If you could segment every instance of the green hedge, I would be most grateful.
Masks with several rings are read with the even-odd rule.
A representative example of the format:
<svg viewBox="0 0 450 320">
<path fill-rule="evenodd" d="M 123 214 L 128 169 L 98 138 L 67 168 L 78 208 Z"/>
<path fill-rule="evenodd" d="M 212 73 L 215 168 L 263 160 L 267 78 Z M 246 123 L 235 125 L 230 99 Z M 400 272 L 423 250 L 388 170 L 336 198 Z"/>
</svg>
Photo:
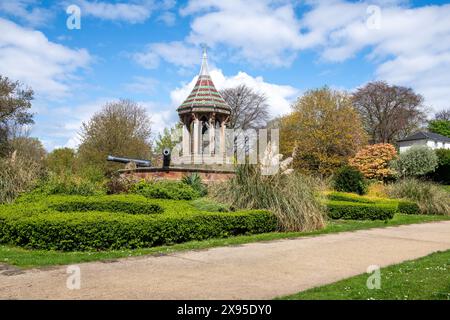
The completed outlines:
<svg viewBox="0 0 450 320">
<path fill-rule="evenodd" d="M 200 240 L 244 234 L 271 232 L 276 230 L 277 224 L 276 218 L 269 212 L 260 210 L 233 212 L 203 212 L 198 210 L 187 201 L 165 200 L 149 200 L 141 196 L 113 196 L 95 197 L 53 196 L 44 201 L 29 204 L 23 203 L 0 206 L 0 243 L 16 245 L 34 249 L 73 251 L 131 248 L 139 248 L 178 243 L 194 240 Z M 128 214 L 139 213 L 154 207 L 161 207 L 164 211 L 159 214 Z M 54 209 L 67 210 L 76 212 L 59 212 Z M 84 211 L 95 207 L 97 211 Z M 101 212 L 100 208 L 109 212 Z"/>
<path fill-rule="evenodd" d="M 374 204 L 353 202 L 339 201 L 326 201 L 328 216 L 332 219 L 340 219 L 363 220 L 385 220 L 392 219 L 394 215 L 397 210 L 397 206 L 394 204 L 382 203 L 384 204 Z"/>
<path fill-rule="evenodd" d="M 200 197 L 200 194 L 189 185 L 182 182 L 174 181 L 161 181 L 153 182 L 141 181 L 133 186 L 131 189 L 131 192 L 144 196 L 148 198 L 159 199 L 186 200 L 192 200 Z"/>
<path fill-rule="evenodd" d="M 398 203 L 398 212 L 404 214 L 421 214 L 420 209 L 417 203 L 411 201 L 401 200 Z"/>
<path fill-rule="evenodd" d="M 116 212 L 120 212 L 132 214 L 149 214 L 162 213 L 164 210 L 161 205 L 132 195 L 133 196 L 113 196 L 91 197 L 54 197 L 49 204 L 49 208 L 53 209 L 60 212 L 80 212 L 93 211 Z"/>
<path fill-rule="evenodd" d="M 340 192 L 332 192 L 327 195 L 327 199 L 335 201 L 345 201 L 363 203 L 376 203 L 377 201 L 366 197 L 355 194 Z"/>
</svg>

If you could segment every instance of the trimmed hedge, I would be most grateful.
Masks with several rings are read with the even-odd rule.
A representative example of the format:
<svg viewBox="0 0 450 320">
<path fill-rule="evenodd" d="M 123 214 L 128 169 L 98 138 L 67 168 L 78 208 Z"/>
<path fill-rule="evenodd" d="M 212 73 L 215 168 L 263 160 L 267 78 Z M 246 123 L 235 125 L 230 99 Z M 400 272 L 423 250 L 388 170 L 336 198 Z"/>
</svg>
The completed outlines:
<svg viewBox="0 0 450 320">
<path fill-rule="evenodd" d="M 420 209 L 420 208 L 417 203 L 410 201 L 402 200 L 398 202 L 398 212 L 404 214 L 421 214 Z"/>
<path fill-rule="evenodd" d="M 161 213 L 164 211 L 162 207 L 157 204 L 139 203 L 128 202 L 122 201 L 112 200 L 108 202 L 104 201 L 71 201 L 55 204 L 50 205 L 50 208 L 54 209 L 60 212 L 79 212 L 94 211 L 115 212 L 119 212 L 133 214 L 150 214 Z"/>
<path fill-rule="evenodd" d="M 225 213 L 215 212 L 201 212 L 185 201 L 163 200 L 150 200 L 137 196 L 131 196 L 129 202 L 134 203 L 136 211 L 142 203 L 157 205 L 164 209 L 164 213 L 147 215 L 116 212 L 101 212 L 97 211 L 69 213 L 54 210 L 59 206 L 71 210 L 75 208 L 86 209 L 90 206 L 104 206 L 107 198 L 111 200 L 112 209 L 123 209 L 125 205 L 127 196 L 106 196 L 105 199 L 97 197 L 86 197 L 84 205 L 79 197 L 52 197 L 45 202 L 26 204 L 21 204 L 0 206 L 0 242 L 35 249 L 73 251 L 129 248 L 130 249 L 172 244 L 195 240 L 200 240 L 244 234 L 271 232 L 276 230 L 277 226 L 276 218 L 270 212 L 258 210 Z"/>
<path fill-rule="evenodd" d="M 397 206 L 393 204 L 389 204 L 385 203 L 381 204 L 374 204 L 353 202 L 339 201 L 327 201 L 327 211 L 328 215 L 331 219 L 362 220 L 385 220 L 392 219 L 394 215 L 397 210 Z"/>
<path fill-rule="evenodd" d="M 148 198 L 159 199 L 186 200 L 192 200 L 200 197 L 200 194 L 189 185 L 185 183 L 177 181 L 162 181 L 152 182 L 142 181 L 132 186 L 131 192 L 137 194 L 144 196 Z"/>
</svg>

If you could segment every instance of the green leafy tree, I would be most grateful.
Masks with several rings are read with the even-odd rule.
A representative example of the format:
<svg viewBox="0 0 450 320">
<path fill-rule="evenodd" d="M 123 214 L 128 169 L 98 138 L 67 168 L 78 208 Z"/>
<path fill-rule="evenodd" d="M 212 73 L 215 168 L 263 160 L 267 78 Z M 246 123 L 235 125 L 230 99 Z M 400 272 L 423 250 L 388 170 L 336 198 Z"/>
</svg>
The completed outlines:
<svg viewBox="0 0 450 320">
<path fill-rule="evenodd" d="M 22 127 L 33 123 L 33 115 L 29 111 L 31 107 L 31 101 L 33 98 L 33 90 L 27 88 L 23 88 L 19 82 L 15 82 L 6 77 L 0 76 L 0 156 L 4 156 L 11 152 L 11 139 L 15 137 Z"/>
<path fill-rule="evenodd" d="M 409 149 L 401 153 L 397 159 L 393 161 L 392 166 L 402 177 L 418 177 L 434 171 L 438 165 L 438 158 L 435 152 L 431 149 L 425 146 L 414 146 Z"/>
<path fill-rule="evenodd" d="M 16 137 L 10 141 L 11 150 L 15 151 L 17 156 L 36 162 L 38 164 L 42 164 L 44 160 L 46 155 L 46 151 L 41 142 L 38 138 L 30 137 Z"/>
<path fill-rule="evenodd" d="M 445 136 L 450 137 L 450 121 L 448 120 L 430 120 L 428 124 L 428 129 L 431 133 L 432 132 Z"/>
<path fill-rule="evenodd" d="M 74 174 L 76 170 L 75 171 L 76 165 L 76 154 L 74 149 L 68 148 L 58 148 L 49 153 L 45 159 L 45 163 L 48 169 L 49 170 L 59 175 L 68 174 Z"/>
<path fill-rule="evenodd" d="M 449 185 L 450 183 L 450 149 L 436 149 L 435 152 L 438 158 L 438 165 L 436 169 L 431 175 L 431 176 L 436 182 L 443 183 Z"/>
<path fill-rule="evenodd" d="M 162 154 L 162 153 L 165 148 L 170 148 L 168 149 L 172 150 L 178 142 L 178 138 L 181 133 L 182 124 L 181 123 L 177 123 L 176 125 L 170 128 L 164 128 L 163 133 L 159 133 L 155 143 L 154 153 L 158 155 Z"/>
<path fill-rule="evenodd" d="M 288 155 L 293 154 L 294 162 L 294 168 L 304 173 L 312 173 L 322 175 L 329 175 L 347 162 L 348 158 L 354 156 L 359 149 L 366 144 L 367 139 L 359 115 L 352 105 L 351 98 L 346 92 L 335 91 L 326 87 L 306 92 L 293 106 L 292 113 L 280 118 L 280 149 L 282 154 Z"/>
<path fill-rule="evenodd" d="M 81 143 L 79 147 L 78 154 L 80 166 L 85 167 L 93 167 L 100 170 L 105 174 L 109 174 L 122 167 L 120 164 L 106 162 L 107 155 L 112 155 L 132 158 L 149 159 L 151 156 L 151 121 L 145 109 L 134 102 L 129 100 L 121 100 L 116 102 L 108 103 L 86 123 L 83 123 L 80 134 L 81 138 Z"/>
</svg>

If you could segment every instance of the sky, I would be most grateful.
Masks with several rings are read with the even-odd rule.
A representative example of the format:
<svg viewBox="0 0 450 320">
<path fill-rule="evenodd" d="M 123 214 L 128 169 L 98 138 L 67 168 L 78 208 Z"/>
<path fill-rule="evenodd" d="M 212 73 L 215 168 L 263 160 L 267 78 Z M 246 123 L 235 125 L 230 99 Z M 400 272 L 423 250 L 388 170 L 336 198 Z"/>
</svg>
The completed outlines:
<svg viewBox="0 0 450 320">
<path fill-rule="evenodd" d="M 289 112 L 291 104 L 306 90 L 326 86 L 351 92 L 370 81 L 383 80 L 391 84 L 407 86 L 424 96 L 430 114 L 450 107 L 450 1 L 375 0 L 365 1 L 335 0 L 190 0 L 182 1 L 168 0 L 100 1 L 88 0 L 50 1 L 24 0 L 0 0 L 0 74 L 19 81 L 33 89 L 35 93 L 32 110 L 35 121 L 29 134 L 40 139 L 48 151 L 62 147 L 76 148 L 79 143 L 80 126 L 107 103 L 121 99 L 131 99 L 145 107 L 151 117 L 155 135 L 165 127 L 171 127 L 178 119 L 176 109 L 190 92 L 200 68 L 202 45 L 207 45 L 211 78 L 219 90 L 244 84 L 267 96 L 271 115 L 278 116 Z"/>
</svg>

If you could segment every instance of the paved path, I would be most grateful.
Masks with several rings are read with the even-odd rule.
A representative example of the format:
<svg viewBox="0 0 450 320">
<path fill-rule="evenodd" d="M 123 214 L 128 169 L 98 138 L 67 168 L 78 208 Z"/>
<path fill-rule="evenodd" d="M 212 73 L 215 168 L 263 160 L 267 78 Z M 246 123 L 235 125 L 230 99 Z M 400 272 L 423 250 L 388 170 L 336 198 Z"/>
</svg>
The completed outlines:
<svg viewBox="0 0 450 320">
<path fill-rule="evenodd" d="M 450 249 L 450 221 L 357 231 L 311 237 L 249 244 L 239 246 L 215 248 L 207 250 L 185 252 L 156 257 L 151 256 L 123 259 L 113 262 L 99 262 L 79 264 L 81 272 L 81 290 L 68 290 L 66 286 L 67 277 L 66 266 L 52 268 L 28 270 L 22 273 L 11 270 L 0 270 L 0 298 L 27 299 L 31 298 L 46 299 L 221 299 L 270 299 L 277 296 L 289 294 L 366 272 L 368 265 L 384 266 L 424 256 L 436 251 Z"/>
</svg>

